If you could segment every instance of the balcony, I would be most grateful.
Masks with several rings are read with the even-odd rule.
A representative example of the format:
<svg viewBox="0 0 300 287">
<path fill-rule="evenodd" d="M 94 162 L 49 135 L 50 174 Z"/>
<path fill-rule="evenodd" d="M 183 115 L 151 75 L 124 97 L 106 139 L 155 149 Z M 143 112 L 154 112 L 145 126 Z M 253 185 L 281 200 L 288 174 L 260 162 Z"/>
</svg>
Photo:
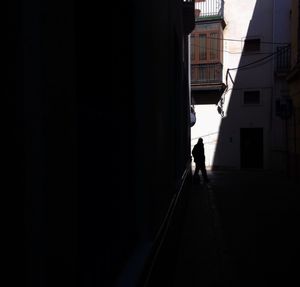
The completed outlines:
<svg viewBox="0 0 300 287">
<path fill-rule="evenodd" d="M 212 84 L 221 83 L 222 81 L 222 69 L 223 67 L 221 63 L 218 63 L 214 64 L 192 64 L 191 69 L 191 81 L 192 85 L 195 84 Z"/>
<path fill-rule="evenodd" d="M 221 97 L 226 87 L 222 80 L 222 73 L 223 67 L 221 63 L 215 63 L 211 64 L 191 64 L 191 90 L 193 99 L 195 104 L 217 104 Z"/>
<path fill-rule="evenodd" d="M 284 47 L 277 47 L 276 65 L 275 70 L 275 74 L 278 76 L 284 76 L 289 72 L 291 64 L 291 51 L 290 46 L 286 46 Z"/>
<path fill-rule="evenodd" d="M 198 21 L 210 19 L 223 19 L 224 13 L 224 0 L 195 0 L 195 20 Z"/>
</svg>

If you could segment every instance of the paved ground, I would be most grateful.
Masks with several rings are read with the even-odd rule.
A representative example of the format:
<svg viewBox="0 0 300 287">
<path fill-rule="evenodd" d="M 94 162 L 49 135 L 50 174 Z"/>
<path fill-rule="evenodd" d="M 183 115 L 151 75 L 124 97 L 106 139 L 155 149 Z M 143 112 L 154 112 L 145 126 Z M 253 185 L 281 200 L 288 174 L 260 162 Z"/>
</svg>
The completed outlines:
<svg viewBox="0 0 300 287">
<path fill-rule="evenodd" d="M 239 286 L 243 287 L 254 286 L 273 286 L 277 284 L 284 286 L 295 286 L 300 284 L 299 272 L 300 268 L 300 205 L 299 186 L 281 174 L 275 174 L 270 172 L 244 171 L 221 171 L 210 173 L 211 182 L 209 186 L 203 187 L 195 184 L 189 198 L 187 212 L 185 220 L 184 230 L 182 234 L 177 266 L 174 276 L 173 287 L 186 286 L 190 287 L 197 286 L 205 287 L 210 286 Z"/>
</svg>

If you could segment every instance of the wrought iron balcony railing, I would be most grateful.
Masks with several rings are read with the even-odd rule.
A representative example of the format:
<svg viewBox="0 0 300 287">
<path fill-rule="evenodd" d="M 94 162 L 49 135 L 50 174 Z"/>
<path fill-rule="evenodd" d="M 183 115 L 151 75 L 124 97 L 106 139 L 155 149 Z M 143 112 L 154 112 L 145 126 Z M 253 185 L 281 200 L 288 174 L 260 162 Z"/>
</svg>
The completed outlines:
<svg viewBox="0 0 300 287">
<path fill-rule="evenodd" d="M 285 73 L 286 73 L 290 70 L 291 62 L 291 51 L 290 46 L 286 46 L 284 47 L 277 47 L 276 66 L 276 72 L 280 74 Z"/>
<path fill-rule="evenodd" d="M 220 63 L 216 63 L 214 64 L 192 64 L 191 67 L 191 84 L 213 84 L 222 83 L 222 75 L 223 65 Z"/>
<path fill-rule="evenodd" d="M 224 0 L 195 0 L 195 20 L 199 20 L 211 17 L 215 17 L 222 18 L 223 20 L 224 14 Z"/>
</svg>

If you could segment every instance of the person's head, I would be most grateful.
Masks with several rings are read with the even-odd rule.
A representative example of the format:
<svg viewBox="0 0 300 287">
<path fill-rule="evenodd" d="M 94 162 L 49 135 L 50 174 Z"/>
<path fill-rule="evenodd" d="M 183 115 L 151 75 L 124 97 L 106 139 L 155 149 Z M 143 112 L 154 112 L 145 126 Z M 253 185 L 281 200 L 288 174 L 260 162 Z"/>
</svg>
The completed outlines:
<svg viewBox="0 0 300 287">
<path fill-rule="evenodd" d="M 199 144 L 203 143 L 203 139 L 201 137 L 198 139 L 198 143 L 201 143 Z"/>
</svg>

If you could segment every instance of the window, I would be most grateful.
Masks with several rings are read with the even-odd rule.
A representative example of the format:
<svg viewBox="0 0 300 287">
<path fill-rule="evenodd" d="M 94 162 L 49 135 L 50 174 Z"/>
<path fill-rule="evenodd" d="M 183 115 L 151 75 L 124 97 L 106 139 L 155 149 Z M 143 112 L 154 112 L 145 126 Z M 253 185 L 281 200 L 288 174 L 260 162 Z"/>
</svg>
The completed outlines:
<svg viewBox="0 0 300 287">
<path fill-rule="evenodd" d="M 220 46 L 221 46 L 219 33 L 215 32 L 203 32 L 196 35 L 194 36 L 196 37 L 191 37 L 191 59 L 195 61 L 195 63 L 200 63 L 221 62 L 221 51 Z"/>
<path fill-rule="evenodd" d="M 293 109 L 293 104 L 291 99 L 286 97 L 287 98 L 281 98 L 276 100 L 275 105 L 275 114 L 283 119 L 287 119 L 290 117 L 291 117 Z"/>
<path fill-rule="evenodd" d="M 211 60 L 215 60 L 218 59 L 218 33 L 211 33 L 210 36 L 210 58 Z"/>
<path fill-rule="evenodd" d="M 194 38 L 191 42 L 192 49 L 195 55 L 192 59 L 192 64 L 203 64 L 218 63 L 222 63 L 222 51 L 223 47 L 222 34 L 222 27 L 220 23 L 205 23 L 200 25 L 196 25 L 196 26 L 192 34 Z"/>
<path fill-rule="evenodd" d="M 260 39 L 246 39 L 244 43 L 244 47 L 243 52 L 249 53 L 247 52 L 253 52 L 260 51 Z"/>
<path fill-rule="evenodd" d="M 200 61 L 203 60 L 207 60 L 207 35 L 205 34 L 200 34 L 199 37 L 199 41 L 200 45 L 199 50 L 199 57 Z"/>
<path fill-rule="evenodd" d="M 196 25 L 191 37 L 191 79 L 193 83 L 207 84 L 208 83 L 222 83 L 222 67 L 223 51 L 222 53 L 223 46 L 223 42 L 222 38 L 223 32 L 221 23 L 201 23 L 200 25 Z"/>
<path fill-rule="evenodd" d="M 253 105 L 260 104 L 260 91 L 245 91 L 244 94 L 244 98 L 243 98 L 245 106 L 246 105 Z"/>
<path fill-rule="evenodd" d="M 194 35 L 191 35 L 191 39 L 190 37 L 191 43 L 191 50 L 190 48 L 191 54 L 191 59 L 192 61 L 195 60 L 195 39 Z"/>
</svg>

